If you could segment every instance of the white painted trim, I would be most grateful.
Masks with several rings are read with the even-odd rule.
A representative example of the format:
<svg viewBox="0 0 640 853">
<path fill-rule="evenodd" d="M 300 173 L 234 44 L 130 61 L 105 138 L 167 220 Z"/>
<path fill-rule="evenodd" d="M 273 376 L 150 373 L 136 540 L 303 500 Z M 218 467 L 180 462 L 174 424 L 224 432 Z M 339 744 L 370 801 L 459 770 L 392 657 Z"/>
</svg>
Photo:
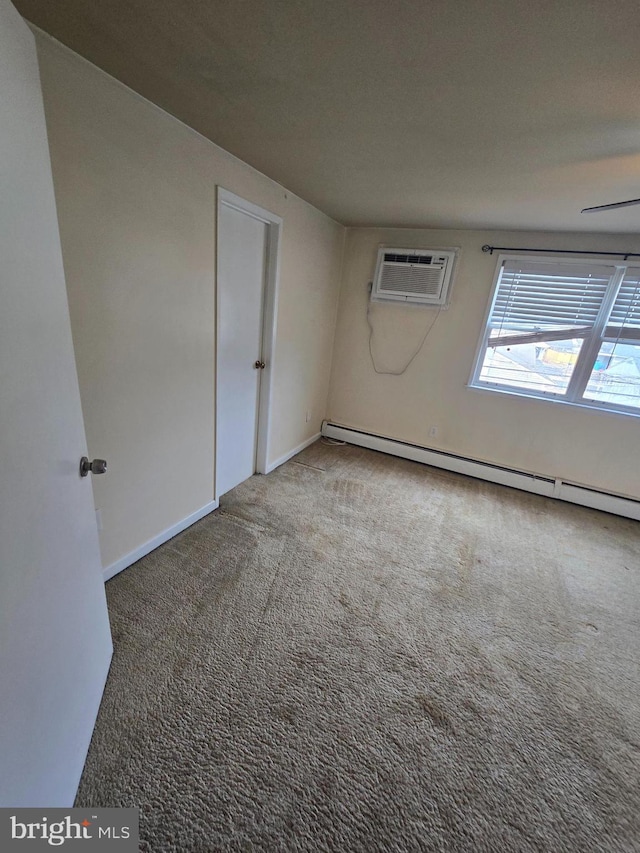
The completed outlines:
<svg viewBox="0 0 640 853">
<path fill-rule="evenodd" d="M 282 224 L 282 217 L 278 216 L 263 208 L 219 186 L 218 189 L 218 202 L 241 212 L 249 215 L 267 224 Z"/>
<path fill-rule="evenodd" d="M 262 328 L 262 341 L 261 354 L 266 366 L 260 373 L 258 420 L 256 448 L 256 472 L 263 474 L 268 472 L 268 452 L 270 440 L 271 420 L 271 406 L 273 379 L 273 366 L 277 326 L 277 315 L 280 267 L 280 250 L 283 219 L 279 216 L 246 200 L 219 186 L 218 190 L 217 219 L 219 224 L 220 207 L 223 205 L 262 221 L 267 227 L 267 249 Z M 217 374 L 218 368 L 217 345 L 220 319 L 219 300 L 219 292 L 216 279 L 216 440 L 219 407 L 217 401 Z M 215 495 L 219 498 L 216 482 Z M 217 461 L 217 443 L 215 450 Z"/>
<path fill-rule="evenodd" d="M 260 373 L 260 383 L 256 453 L 256 473 L 267 473 L 268 455 L 271 436 L 271 410 L 274 369 L 274 360 L 277 329 L 277 318 L 280 265 L 280 250 L 282 227 L 282 220 L 278 218 L 267 224 L 267 244 L 266 277 L 263 310 L 262 343 L 262 360 L 268 365 Z"/>
<path fill-rule="evenodd" d="M 268 464 L 265 473 L 269 473 L 283 464 L 319 439 L 321 438 L 321 433 L 318 432 L 289 452 L 288 452 L 273 462 Z"/>
<path fill-rule="evenodd" d="M 640 521 L 640 501 L 631 499 L 566 482 L 558 478 L 536 475 L 430 449 L 336 425 L 326 421 L 322 424 L 322 435 L 403 458 L 518 489 L 600 510 Z"/>
<path fill-rule="evenodd" d="M 105 582 L 115 575 L 132 565 L 143 557 L 213 511 L 218 508 L 219 502 L 215 500 L 208 503 L 176 524 L 166 529 L 131 552 L 102 570 Z"/>
</svg>

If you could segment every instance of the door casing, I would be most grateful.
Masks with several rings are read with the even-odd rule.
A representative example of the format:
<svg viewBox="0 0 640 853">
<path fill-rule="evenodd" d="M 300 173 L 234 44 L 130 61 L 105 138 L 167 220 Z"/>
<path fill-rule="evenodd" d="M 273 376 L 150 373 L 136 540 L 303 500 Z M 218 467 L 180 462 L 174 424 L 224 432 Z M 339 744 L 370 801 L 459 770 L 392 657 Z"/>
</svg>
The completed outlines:
<svg viewBox="0 0 640 853">
<path fill-rule="evenodd" d="M 265 275 L 262 326 L 262 357 L 266 366 L 260 373 L 257 438 L 256 443 L 256 473 L 267 474 L 271 416 L 271 405 L 274 369 L 274 357 L 276 334 L 278 290 L 282 218 L 263 208 L 219 186 L 217 196 L 217 222 L 220 222 L 221 207 L 226 206 L 259 220 L 265 224 L 267 245 L 265 265 Z M 220 321 L 220 291 L 216 284 L 216 411 L 215 418 L 216 426 L 215 449 L 216 466 L 214 498 L 219 499 L 217 476 L 218 430 L 219 408 L 218 403 L 219 369 L 218 348 Z M 216 253 L 219 258 L 220 244 L 220 235 L 218 226 Z"/>
</svg>

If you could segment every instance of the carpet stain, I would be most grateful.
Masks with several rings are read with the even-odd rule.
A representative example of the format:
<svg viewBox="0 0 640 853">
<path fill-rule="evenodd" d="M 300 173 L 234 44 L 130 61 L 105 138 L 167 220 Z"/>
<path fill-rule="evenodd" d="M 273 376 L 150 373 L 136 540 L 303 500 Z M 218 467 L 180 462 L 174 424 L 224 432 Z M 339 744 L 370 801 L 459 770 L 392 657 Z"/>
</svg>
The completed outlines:
<svg viewBox="0 0 640 853">
<path fill-rule="evenodd" d="M 275 715 L 277 718 L 289 724 L 293 725 L 296 721 L 299 715 L 298 709 L 293 707 L 283 707 L 276 710 Z"/>
<path fill-rule="evenodd" d="M 469 595 L 471 591 L 472 573 L 476 562 L 475 553 L 475 542 L 464 541 L 458 548 L 458 566 L 459 580 L 458 589 L 460 594 Z"/>
<path fill-rule="evenodd" d="M 439 703 L 423 694 L 419 694 L 415 697 L 419 707 L 425 712 L 436 727 L 449 733 L 453 733 L 453 726 L 449 716 Z"/>
<path fill-rule="evenodd" d="M 355 614 L 356 610 L 353 606 L 352 602 L 343 589 L 339 594 L 338 599 L 341 605 L 347 610 L 351 613 Z"/>
<path fill-rule="evenodd" d="M 359 501 L 366 497 L 368 490 L 367 484 L 365 482 L 348 479 L 341 479 L 333 482 L 332 486 L 332 490 L 336 499 L 349 504 L 353 501 Z"/>
</svg>

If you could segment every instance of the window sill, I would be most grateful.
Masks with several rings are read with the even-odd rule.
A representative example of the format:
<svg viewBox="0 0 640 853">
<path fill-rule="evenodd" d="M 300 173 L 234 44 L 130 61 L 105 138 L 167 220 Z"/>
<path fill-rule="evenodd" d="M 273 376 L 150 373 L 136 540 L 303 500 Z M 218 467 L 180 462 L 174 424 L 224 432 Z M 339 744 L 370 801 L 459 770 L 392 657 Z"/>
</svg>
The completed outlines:
<svg viewBox="0 0 640 853">
<path fill-rule="evenodd" d="M 485 384 L 470 382 L 467 386 L 470 390 L 498 394 L 507 397 L 523 398 L 548 404 L 598 413 L 602 415 L 629 418 L 640 418 L 640 409 L 607 408 L 602 404 L 594 403 L 592 404 L 584 401 L 576 402 L 566 400 L 561 397 L 555 397 L 523 391 L 516 389 L 509 389 L 499 386 L 493 386 Z"/>
</svg>

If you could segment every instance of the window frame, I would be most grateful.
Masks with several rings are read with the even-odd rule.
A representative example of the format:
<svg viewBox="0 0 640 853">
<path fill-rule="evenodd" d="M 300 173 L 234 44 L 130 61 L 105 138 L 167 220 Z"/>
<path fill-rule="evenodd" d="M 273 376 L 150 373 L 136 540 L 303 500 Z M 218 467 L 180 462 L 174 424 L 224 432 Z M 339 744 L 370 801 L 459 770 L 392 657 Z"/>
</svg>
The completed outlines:
<svg viewBox="0 0 640 853">
<path fill-rule="evenodd" d="M 547 254 L 529 255 L 518 253 L 503 253 L 498 256 L 488 303 L 484 316 L 482 329 L 474 360 L 468 387 L 479 390 L 539 400 L 614 414 L 621 414 L 640 417 L 640 408 L 603 401 L 587 399 L 584 395 L 595 365 L 602 344 L 606 342 L 604 336 L 609 318 L 627 270 L 631 267 L 640 267 L 638 260 L 628 261 L 594 255 L 589 257 L 567 258 L 551 253 Z M 489 323 L 497 297 L 499 280 L 504 262 L 511 261 L 538 263 L 558 261 L 563 263 L 590 264 L 606 264 L 612 266 L 615 270 L 604 296 L 594 324 L 587 332 L 577 336 L 568 331 L 567 336 L 582 338 L 583 343 L 565 393 L 551 393 L 488 381 L 480 379 L 491 331 Z M 640 353 L 640 339 L 637 346 Z"/>
</svg>

